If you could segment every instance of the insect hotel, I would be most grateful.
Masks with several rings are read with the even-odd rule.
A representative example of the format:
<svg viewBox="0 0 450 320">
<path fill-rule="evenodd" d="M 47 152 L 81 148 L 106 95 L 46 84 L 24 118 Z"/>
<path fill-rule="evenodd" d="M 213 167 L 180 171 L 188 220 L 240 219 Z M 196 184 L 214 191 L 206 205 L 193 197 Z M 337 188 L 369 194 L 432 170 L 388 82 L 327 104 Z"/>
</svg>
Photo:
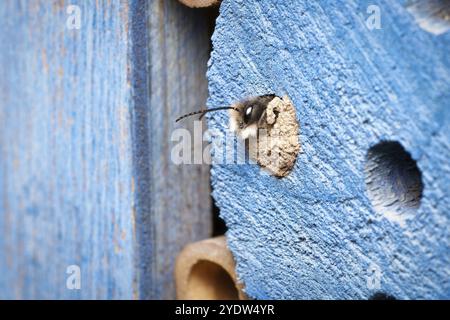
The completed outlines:
<svg viewBox="0 0 450 320">
<path fill-rule="evenodd" d="M 0 299 L 446 299 L 450 299 L 450 2 L 445 0 L 371 1 L 360 0 L 336 1 L 243 0 L 17 1 L 7 0 L 0 2 L 1 39 L 0 44 L 0 216 Z"/>
</svg>

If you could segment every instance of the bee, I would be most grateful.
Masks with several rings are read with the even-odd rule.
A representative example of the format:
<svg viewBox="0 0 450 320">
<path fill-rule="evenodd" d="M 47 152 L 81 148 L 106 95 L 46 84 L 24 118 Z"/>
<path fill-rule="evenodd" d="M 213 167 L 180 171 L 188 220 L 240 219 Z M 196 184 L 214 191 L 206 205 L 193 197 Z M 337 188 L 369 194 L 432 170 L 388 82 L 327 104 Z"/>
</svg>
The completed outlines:
<svg viewBox="0 0 450 320">
<path fill-rule="evenodd" d="M 203 118 L 206 113 L 222 110 L 229 110 L 230 119 L 229 124 L 230 130 L 234 132 L 244 141 L 250 158 L 256 161 L 259 166 L 278 178 L 285 177 L 293 168 L 298 154 L 301 150 L 299 135 L 299 124 L 296 116 L 296 112 L 292 102 L 287 96 L 281 98 L 273 94 L 268 94 L 259 96 L 247 98 L 237 102 L 229 106 L 220 107 L 197 111 L 179 117 L 176 122 L 190 116 L 200 114 L 199 121 Z"/>
<path fill-rule="evenodd" d="M 230 130 L 237 133 L 244 140 L 250 137 L 256 137 L 259 129 L 266 127 L 267 123 L 266 118 L 266 112 L 268 104 L 277 96 L 273 94 L 260 95 L 262 96 L 251 97 L 237 102 L 229 106 L 220 107 L 197 111 L 186 114 L 174 120 L 177 122 L 187 117 L 200 114 L 199 121 L 203 118 L 206 113 L 221 110 L 229 110 L 230 116 Z"/>
</svg>

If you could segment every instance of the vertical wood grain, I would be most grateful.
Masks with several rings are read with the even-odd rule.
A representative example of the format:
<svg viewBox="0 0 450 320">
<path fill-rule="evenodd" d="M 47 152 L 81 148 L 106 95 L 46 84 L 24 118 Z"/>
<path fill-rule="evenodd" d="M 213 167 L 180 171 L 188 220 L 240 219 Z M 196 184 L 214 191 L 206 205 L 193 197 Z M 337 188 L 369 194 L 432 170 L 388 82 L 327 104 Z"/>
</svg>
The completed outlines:
<svg viewBox="0 0 450 320">
<path fill-rule="evenodd" d="M 130 67 L 128 18 L 129 8 L 127 2 L 78 2 L 82 13 L 81 30 L 66 29 L 66 3 L 62 1 L 3 1 L 0 6 L 1 29 L 0 54 L 3 74 L 1 78 L 0 161 L 1 172 L 0 191 L 3 202 L 0 210 L 0 226 L 2 234 L 0 238 L 0 297 L 6 298 L 131 298 L 134 294 L 135 264 L 134 231 L 134 205 L 132 155 L 130 135 L 130 111 L 133 106 L 127 71 Z M 81 290 L 66 289 L 66 267 L 77 264 L 81 270 Z"/>
<path fill-rule="evenodd" d="M 210 236 L 211 227 L 208 169 L 204 167 L 177 167 L 171 164 L 169 142 L 173 115 L 198 107 L 206 98 L 205 72 L 209 46 L 207 20 L 197 19 L 193 11 L 173 1 L 2 1 L 0 5 L 0 62 L 3 73 L 0 82 L 0 248 L 0 298 L 174 298 L 173 265 L 176 254 L 185 243 Z M 81 30 L 66 29 L 66 9 L 69 4 L 79 5 L 82 13 Z M 81 267 L 81 290 L 67 290 L 66 285 L 66 267 L 73 264 Z"/>
<path fill-rule="evenodd" d="M 156 275 L 154 296 L 164 298 L 174 297 L 174 284 L 173 279 L 174 253 L 180 251 L 185 244 L 212 236 L 212 206 L 210 196 L 209 165 L 174 165 L 170 159 L 171 149 L 174 144 L 170 142 L 170 136 L 174 128 L 186 128 L 193 134 L 192 120 L 175 125 L 174 119 L 180 115 L 204 107 L 207 97 L 206 73 L 210 47 L 210 30 L 213 17 L 212 11 L 205 9 L 193 9 L 185 7 L 177 1 L 166 1 L 160 0 L 151 2 L 149 20 L 150 40 L 149 44 L 150 58 L 150 99 L 149 120 L 153 129 L 150 149 L 153 155 L 152 175 L 153 179 L 152 205 L 154 214 L 155 238 Z"/>
</svg>

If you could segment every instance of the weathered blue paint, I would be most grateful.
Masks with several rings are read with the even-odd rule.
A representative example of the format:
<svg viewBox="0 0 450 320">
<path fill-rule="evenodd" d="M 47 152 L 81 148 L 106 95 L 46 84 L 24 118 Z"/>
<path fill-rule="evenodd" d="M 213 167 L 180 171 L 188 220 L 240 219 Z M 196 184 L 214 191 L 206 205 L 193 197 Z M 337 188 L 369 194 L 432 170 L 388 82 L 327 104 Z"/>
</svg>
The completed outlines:
<svg viewBox="0 0 450 320">
<path fill-rule="evenodd" d="M 269 93 L 288 94 L 296 106 L 303 152 L 299 155 L 293 172 L 282 180 L 261 173 L 256 165 L 214 165 L 212 169 L 213 194 L 229 229 L 227 236 L 229 245 L 237 261 L 237 271 L 249 295 L 258 299 L 303 298 L 367 298 L 379 291 L 400 298 L 450 298 L 450 131 L 450 32 L 437 36 L 420 29 L 402 4 L 395 1 L 331 1 L 223 0 L 213 39 L 213 51 L 208 70 L 210 106 L 223 105 L 249 95 Z M 424 191 L 420 207 L 413 216 L 401 223 L 376 212 L 367 196 L 364 168 L 369 148 L 383 140 L 397 141 L 409 152 L 421 171 Z M 369 31 L 365 24 L 368 5 L 378 5 L 381 12 L 381 29 Z M 215 113 L 209 116 L 209 127 L 225 131 L 228 123 L 226 114 Z M 366 284 L 373 278 L 372 268 L 380 268 L 380 288 Z"/>
<path fill-rule="evenodd" d="M 130 111 L 133 106 L 127 70 L 131 64 L 129 56 L 128 4 L 115 2 L 110 6 L 98 1 L 97 6 L 85 1 L 72 2 L 80 6 L 82 14 L 81 30 L 66 29 L 66 4 L 59 2 L 4 1 L 0 6 L 0 57 L 2 65 L 0 123 L 1 168 L 2 176 L 0 188 L 2 200 L 0 226 L 2 233 L 0 241 L 0 297 L 5 298 L 130 298 L 138 294 L 134 283 L 136 278 L 134 241 L 135 233 L 132 152 L 130 133 Z M 66 267 L 77 264 L 81 269 L 81 290 L 67 290 L 66 285 Z"/>
<path fill-rule="evenodd" d="M 170 163 L 170 134 L 175 116 L 199 107 L 207 99 L 206 80 L 196 76 L 205 74 L 209 48 L 208 21 L 175 1 L 27 1 L 1 1 L 0 6 L 0 62 L 2 73 L 0 80 L 0 249 L 0 298 L 128 298 L 174 298 L 173 261 L 184 244 L 210 236 L 211 227 L 208 168 L 178 168 Z M 66 267 L 76 264 L 81 268 L 81 290 L 67 290 L 66 285 Z M 68 4 L 80 6 L 82 17 L 81 30 L 66 29 Z M 167 47 L 161 46 L 161 40 L 169 43 Z"/>
</svg>

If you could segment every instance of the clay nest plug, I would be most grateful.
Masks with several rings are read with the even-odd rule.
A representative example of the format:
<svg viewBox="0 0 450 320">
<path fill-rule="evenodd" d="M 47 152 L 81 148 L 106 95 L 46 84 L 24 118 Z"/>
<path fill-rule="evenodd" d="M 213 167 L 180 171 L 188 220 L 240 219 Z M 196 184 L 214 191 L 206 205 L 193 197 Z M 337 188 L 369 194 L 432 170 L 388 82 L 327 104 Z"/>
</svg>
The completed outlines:
<svg viewBox="0 0 450 320">
<path fill-rule="evenodd" d="M 292 102 L 286 95 L 282 98 L 276 97 L 269 102 L 266 111 L 265 125 L 260 128 L 256 137 L 256 141 L 250 141 L 249 146 L 249 157 L 258 163 L 257 164 L 274 176 L 281 178 L 287 176 L 291 171 L 295 164 L 298 153 L 302 151 L 299 138 L 299 123 L 296 116 L 296 112 Z"/>
</svg>

